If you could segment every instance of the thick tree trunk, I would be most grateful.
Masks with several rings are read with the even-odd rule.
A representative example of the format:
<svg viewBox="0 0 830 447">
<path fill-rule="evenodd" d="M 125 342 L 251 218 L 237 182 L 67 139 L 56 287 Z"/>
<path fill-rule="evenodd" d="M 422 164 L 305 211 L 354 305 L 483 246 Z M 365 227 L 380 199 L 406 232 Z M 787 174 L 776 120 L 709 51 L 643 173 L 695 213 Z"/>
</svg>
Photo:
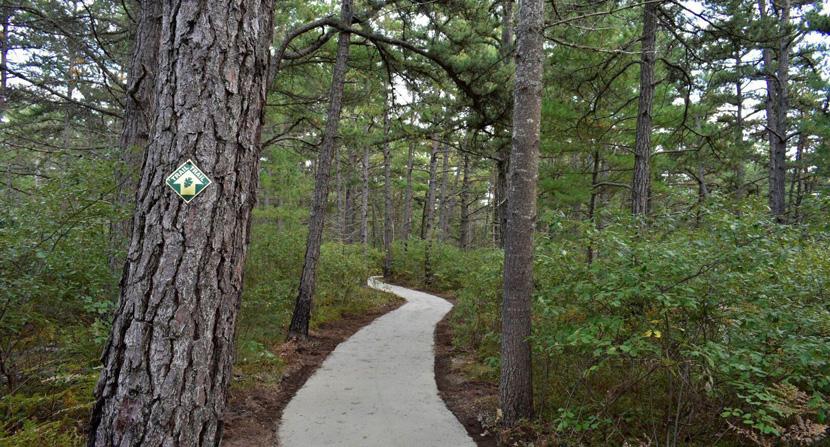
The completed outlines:
<svg viewBox="0 0 830 447">
<path fill-rule="evenodd" d="M 408 156 L 406 176 L 406 184 L 404 204 L 402 229 L 400 239 L 405 241 L 409 239 L 412 229 L 413 194 L 412 182 L 412 178 L 414 158 L 414 142 L 410 142 L 408 150 Z"/>
<path fill-rule="evenodd" d="M 314 193 L 309 224 L 309 231 L 303 269 L 297 297 L 288 334 L 289 339 L 307 339 L 311 312 L 312 301 L 316 284 L 316 273 L 322 239 L 328 193 L 330 170 L 336 142 L 342 106 L 342 100 L 349 53 L 350 34 L 342 31 L 338 38 L 337 53 L 332 76 L 326 125 L 318 159 L 318 166 Z M 352 0 L 342 0 L 341 11 L 341 22 L 350 25 L 352 18 Z"/>
<path fill-rule="evenodd" d="M 163 7 L 155 102 L 158 113 L 140 179 L 127 262 L 124 269 L 120 302 L 103 357 L 103 370 L 95 391 L 96 400 L 90 423 L 89 446 L 163 445 L 218 446 L 222 432 L 222 419 L 233 360 L 233 340 L 242 284 L 242 274 L 257 184 L 261 134 L 273 16 L 272 0 L 242 0 L 235 2 L 210 2 L 200 5 L 184 1 L 167 1 Z M 165 177 L 189 158 L 215 182 L 189 204 L 185 203 L 165 184 Z"/>
<path fill-rule="evenodd" d="M 133 53 L 129 69 L 123 128 L 120 138 L 121 158 L 121 166 L 116 171 L 116 182 L 119 186 L 116 190 L 116 201 L 121 208 L 126 209 L 133 204 L 135 199 L 137 178 L 141 170 L 145 151 L 150 140 L 150 132 L 156 116 L 155 110 L 154 93 L 159 54 L 159 46 L 162 29 L 162 3 L 155 1 L 142 1 L 140 5 L 140 15 L 135 37 Z M 130 235 L 130 220 L 118 220 L 112 224 L 110 266 L 114 272 L 124 260 L 117 254 L 123 250 Z"/>
<path fill-rule="evenodd" d="M 638 108 L 635 143 L 635 160 L 631 202 L 632 213 L 636 216 L 649 213 L 651 170 L 650 169 L 652 118 L 654 87 L 654 71 L 656 56 L 656 39 L 657 15 L 659 6 L 658 2 L 649 2 L 644 5 L 641 59 L 640 69 L 640 94 Z"/>
<path fill-rule="evenodd" d="M 470 163 L 469 154 L 464 154 L 462 173 L 463 177 L 460 195 L 460 231 L 459 244 L 461 249 L 465 251 L 469 249 L 471 236 L 470 231 L 470 215 L 469 211 L 470 181 L 469 177 L 470 173 Z"/>
<path fill-rule="evenodd" d="M 422 216 L 421 232 L 420 236 L 422 240 L 426 240 L 427 238 L 431 238 L 432 228 L 434 224 L 434 207 L 435 199 L 436 179 L 437 161 L 439 146 L 437 139 L 433 139 L 433 144 L 431 152 L 429 174 L 428 189 L 426 194 Z"/>
<path fill-rule="evenodd" d="M 389 109 L 388 98 L 385 102 L 384 117 L 384 137 L 383 156 L 384 178 L 384 225 L 383 230 L 384 260 L 383 271 L 385 278 L 392 275 L 393 252 L 392 251 L 393 231 L 392 214 L 394 209 L 392 198 L 391 153 L 389 138 L 390 124 Z"/>
<path fill-rule="evenodd" d="M 516 69 L 513 115 L 513 124 L 510 180 L 505 247 L 501 347 L 501 370 L 499 388 L 500 404 L 506 425 L 513 426 L 519 419 L 531 417 L 533 411 L 531 350 L 528 338 L 531 334 L 531 298 L 533 290 L 533 238 L 536 216 L 536 190 L 538 174 L 544 52 L 543 47 L 544 11 L 544 0 L 523 0 L 520 4 L 517 36 Z"/>
<path fill-rule="evenodd" d="M 448 224 L 448 211 L 449 213 L 448 200 L 449 174 L 449 144 L 444 144 L 442 152 L 443 161 L 442 164 L 442 174 L 440 186 L 440 193 L 439 223 L 438 227 L 441 232 L 439 237 L 442 242 L 446 239 L 445 229 Z"/>
</svg>

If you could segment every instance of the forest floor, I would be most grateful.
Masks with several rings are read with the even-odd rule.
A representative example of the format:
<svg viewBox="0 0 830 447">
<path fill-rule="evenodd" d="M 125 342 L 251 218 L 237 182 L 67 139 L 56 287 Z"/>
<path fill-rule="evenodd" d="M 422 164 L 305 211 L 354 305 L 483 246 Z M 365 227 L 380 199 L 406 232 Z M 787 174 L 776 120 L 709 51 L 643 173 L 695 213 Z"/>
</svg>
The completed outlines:
<svg viewBox="0 0 830 447">
<path fill-rule="evenodd" d="M 224 433 L 222 447 L 273 447 L 277 445 L 276 430 L 284 408 L 293 396 L 339 344 L 380 316 L 392 311 L 404 304 L 404 299 L 396 301 L 360 314 L 344 314 L 341 319 L 322 324 L 315 330 L 310 331 L 310 336 L 307 341 L 299 343 L 293 341 L 284 343 L 278 348 L 278 354 L 285 365 L 278 380 L 271 381 L 260 378 L 252 384 L 239 388 L 232 388 L 225 416 Z"/>
<path fill-rule="evenodd" d="M 377 289 L 393 293 L 407 300 L 406 304 L 376 320 L 338 346 L 289 403 L 284 412 L 278 434 L 282 447 L 299 447 L 312 446 L 408 447 L 437 446 L 472 447 L 476 445 L 463 426 L 449 410 L 439 396 L 434 373 L 435 354 L 434 341 L 436 325 L 452 307 L 450 303 L 433 295 L 379 282 L 372 278 L 369 285 Z"/>
<path fill-rule="evenodd" d="M 498 447 L 494 418 L 498 404 L 498 388 L 496 383 L 482 380 L 477 380 L 466 372 L 467 366 L 471 364 L 470 354 L 453 347 L 453 336 L 451 324 L 452 312 L 450 312 L 436 325 L 435 338 L 435 376 L 440 395 L 450 410 L 463 425 L 479 447 Z"/>
</svg>

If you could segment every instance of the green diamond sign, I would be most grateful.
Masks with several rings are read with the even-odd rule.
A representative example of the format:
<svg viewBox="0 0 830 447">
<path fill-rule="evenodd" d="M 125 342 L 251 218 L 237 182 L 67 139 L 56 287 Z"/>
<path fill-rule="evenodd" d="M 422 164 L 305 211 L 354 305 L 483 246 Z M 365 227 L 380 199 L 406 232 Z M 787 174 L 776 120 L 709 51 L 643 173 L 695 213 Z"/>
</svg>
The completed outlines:
<svg viewBox="0 0 830 447">
<path fill-rule="evenodd" d="M 166 184 L 188 203 L 205 189 L 209 185 L 212 183 L 210 179 L 189 159 L 175 170 L 166 180 Z"/>
</svg>

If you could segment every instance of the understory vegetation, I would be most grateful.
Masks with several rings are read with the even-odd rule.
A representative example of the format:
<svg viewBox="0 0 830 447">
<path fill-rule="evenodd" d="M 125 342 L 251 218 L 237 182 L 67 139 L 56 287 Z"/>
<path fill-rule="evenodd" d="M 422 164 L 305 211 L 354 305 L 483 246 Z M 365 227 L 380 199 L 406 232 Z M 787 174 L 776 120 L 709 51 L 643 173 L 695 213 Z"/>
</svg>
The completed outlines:
<svg viewBox="0 0 830 447">
<path fill-rule="evenodd" d="M 757 201 L 747 201 L 735 209 L 715 199 L 702 210 L 655 215 L 647 228 L 627 215 L 606 216 L 602 231 L 551 214 L 543 219 L 535 253 L 536 291 L 533 298 L 534 389 L 538 418 L 529 422 L 539 437 L 572 445 L 622 445 L 627 442 L 667 445 L 775 445 L 781 442 L 807 446 L 825 439 L 830 408 L 830 309 L 827 305 L 830 274 L 830 234 L 827 220 L 780 229 Z M 441 244 L 434 253 L 432 289 L 450 292 L 458 299 L 453 315 L 454 345 L 472 354 L 478 366 L 467 371 L 475 378 L 493 381 L 498 378 L 501 290 L 501 252 L 487 249 L 464 251 Z M 409 284 L 424 285 L 423 246 L 398 246 L 396 272 Z M 827 207 L 827 203 L 815 202 L 810 206 Z"/>
<path fill-rule="evenodd" d="M 75 178 L 73 188 L 56 188 L 48 182 L 32 187 L 33 195 L 17 208 L 0 207 L 0 370 L 4 379 L 0 402 L 0 447 L 85 446 L 86 429 L 93 400 L 93 389 L 100 373 L 99 359 L 107 338 L 117 295 L 117 277 L 108 267 L 110 249 L 106 235 L 109 219 L 118 211 L 102 200 L 77 200 L 95 190 L 109 187 L 100 167 Z M 245 290 L 237 328 L 233 389 L 242 389 L 256 383 L 273 383 L 279 380 L 283 365 L 275 348 L 284 342 L 302 266 L 305 232 L 298 220 L 290 221 L 278 234 L 275 207 L 257 209 L 246 269 Z M 367 276 L 380 274 L 379 251 L 331 241 L 323 246 L 316 305 L 311 327 L 340 318 L 344 313 L 358 314 L 385 306 L 393 297 L 364 287 Z"/>
</svg>

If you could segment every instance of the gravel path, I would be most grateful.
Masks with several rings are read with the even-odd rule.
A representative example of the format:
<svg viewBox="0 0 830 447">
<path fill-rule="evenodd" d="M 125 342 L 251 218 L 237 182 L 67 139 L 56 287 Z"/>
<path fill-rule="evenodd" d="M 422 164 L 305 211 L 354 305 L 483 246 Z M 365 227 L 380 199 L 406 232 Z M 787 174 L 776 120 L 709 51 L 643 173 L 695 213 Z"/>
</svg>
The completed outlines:
<svg viewBox="0 0 830 447">
<path fill-rule="evenodd" d="M 373 276 L 368 282 L 370 287 L 393 293 L 407 300 L 406 304 L 369 324 L 337 347 L 289 403 L 284 412 L 278 434 L 281 447 L 476 447 L 462 425 L 447 408 L 439 396 L 434 376 L 433 336 L 436 325 L 453 306 L 445 300 L 425 293 L 383 283 Z"/>
</svg>

